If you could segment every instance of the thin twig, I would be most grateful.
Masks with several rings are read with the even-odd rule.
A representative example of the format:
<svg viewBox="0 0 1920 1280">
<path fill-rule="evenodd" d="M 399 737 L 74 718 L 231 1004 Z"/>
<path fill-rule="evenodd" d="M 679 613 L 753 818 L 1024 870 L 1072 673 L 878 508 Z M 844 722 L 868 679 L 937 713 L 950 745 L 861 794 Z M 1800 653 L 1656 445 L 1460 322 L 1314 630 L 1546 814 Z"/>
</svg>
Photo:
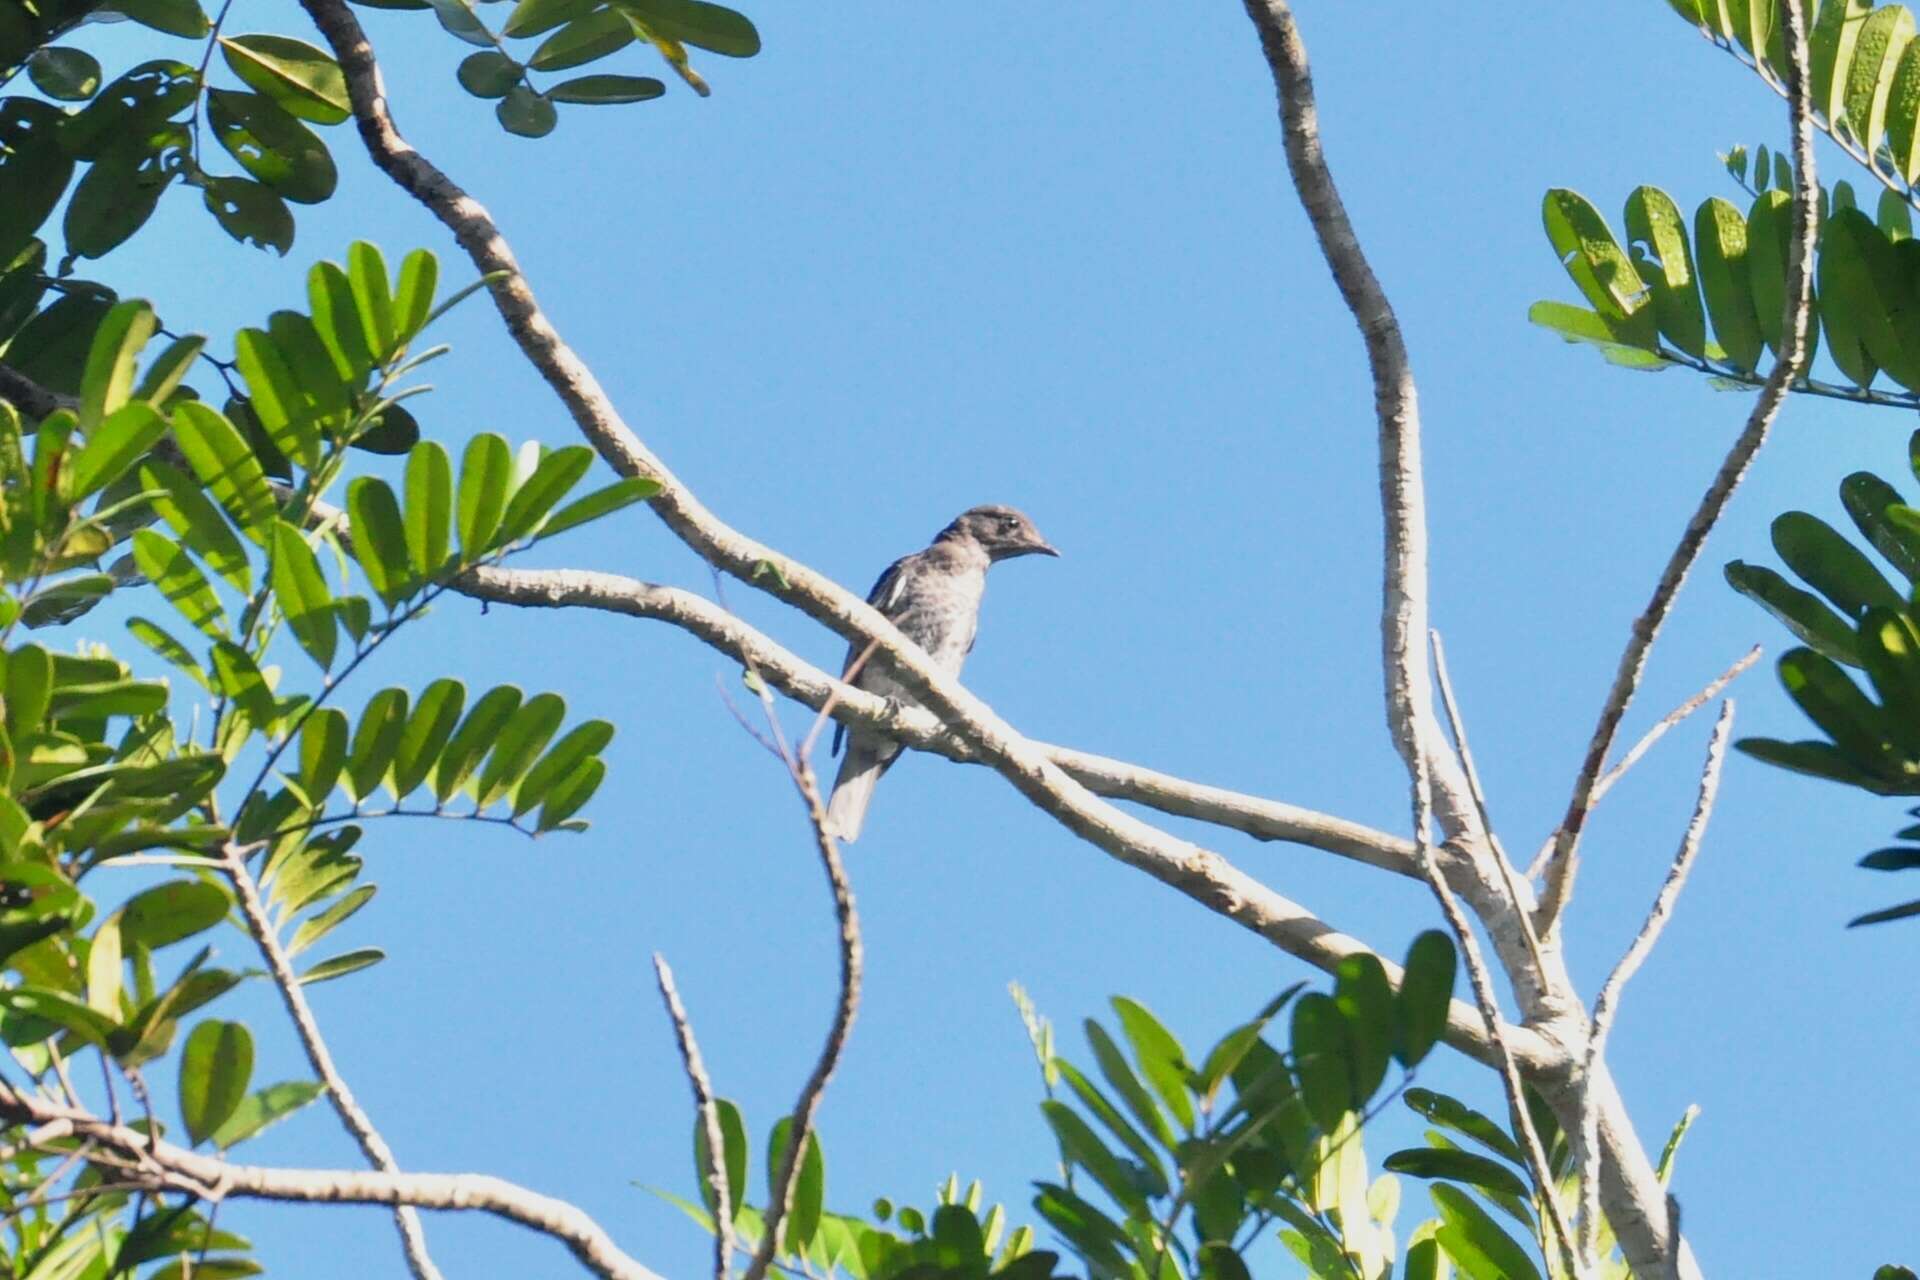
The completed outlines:
<svg viewBox="0 0 1920 1280">
<path fill-rule="evenodd" d="M 1805 26 L 1799 0 L 1782 0 L 1789 65 L 1785 69 L 1796 170 L 1792 228 L 1778 357 L 1741 432 L 1683 531 L 1645 609 L 1635 621 L 1581 765 L 1545 871 L 1545 891 L 1534 925 L 1542 936 L 1552 933 L 1571 894 L 1578 867 L 1578 845 L 1604 759 L 1643 676 L 1648 654 L 1688 574 L 1765 439 L 1807 357 L 1811 284 L 1810 264 L 1821 204 L 1813 151 L 1813 126 Z"/>
<path fill-rule="evenodd" d="M 1594 1004 L 1581 1073 L 1591 1073 L 1602 1058 L 1623 987 L 1642 965 L 1661 935 L 1695 860 L 1714 805 L 1734 714 L 1733 701 L 1724 702 L 1708 747 L 1694 810 L 1668 874 L 1639 932 L 1608 977 Z M 1599 1106 L 1591 1090 L 1582 1109 L 1580 1142 L 1582 1210 L 1580 1220 L 1580 1256 L 1588 1267 L 1595 1265 L 1594 1240 L 1600 1220 L 1598 1158 Z"/>
<path fill-rule="evenodd" d="M 1525 1084 L 1506 1036 L 1491 975 L 1471 925 L 1436 864 L 1431 839 L 1431 793 L 1422 756 L 1416 753 L 1416 772 L 1413 788 L 1415 838 L 1426 879 L 1458 944 L 1487 1033 L 1498 1052 L 1498 1066 L 1516 1133 L 1521 1134 L 1524 1155 L 1569 1274 L 1578 1277 L 1584 1275 L 1575 1265 L 1574 1240 L 1557 1199 L 1557 1187 L 1542 1143 L 1526 1103 Z"/>
<path fill-rule="evenodd" d="M 377 1170 L 392 1175 L 400 1171 L 390 1148 L 353 1095 L 333 1061 L 300 982 L 270 920 L 241 846 L 229 845 L 224 850 L 223 870 L 234 887 L 239 907 L 249 931 L 267 964 L 314 1072 L 324 1086 L 335 1111 L 368 1160 Z M 440 1273 L 429 1255 L 418 1215 L 410 1206 L 396 1204 L 394 1215 L 410 1270 L 416 1280 L 440 1280 Z"/>
<path fill-rule="evenodd" d="M 670 966 L 658 951 L 653 958 L 659 989 L 676 1034 L 676 1039 L 707 1141 L 707 1167 L 703 1172 L 714 1199 L 715 1243 L 714 1280 L 727 1280 L 732 1265 L 734 1200 L 725 1165 L 725 1143 L 714 1093 L 687 1014 L 676 988 Z"/>
<path fill-rule="evenodd" d="M 1520 926 L 1539 981 L 1546 982 L 1550 976 L 1537 936 L 1531 926 L 1529 913 L 1530 901 L 1523 900 L 1512 866 L 1494 828 L 1485 795 L 1471 751 L 1464 723 L 1452 688 L 1441 636 L 1437 629 L 1430 632 L 1435 678 L 1442 707 L 1446 714 L 1456 753 L 1459 758 L 1479 819 L 1514 915 Z"/>
<path fill-rule="evenodd" d="M 1706 686 L 1677 706 L 1647 731 L 1621 759 L 1599 779 L 1594 788 L 1592 804 L 1596 805 L 1634 766 L 1658 740 L 1716 696 L 1754 664 L 1763 654 L 1762 646 L 1756 645 Z M 1538 877 L 1553 849 L 1553 837 L 1549 836 L 1537 852 L 1525 875 L 1530 881 Z"/>
</svg>

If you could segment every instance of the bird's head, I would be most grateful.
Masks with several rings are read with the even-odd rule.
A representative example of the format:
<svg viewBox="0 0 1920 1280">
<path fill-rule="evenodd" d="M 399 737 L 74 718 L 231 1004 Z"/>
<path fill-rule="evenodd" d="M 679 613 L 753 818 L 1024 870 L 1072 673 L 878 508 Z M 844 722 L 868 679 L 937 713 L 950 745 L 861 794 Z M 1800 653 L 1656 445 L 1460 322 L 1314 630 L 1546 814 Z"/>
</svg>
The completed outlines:
<svg viewBox="0 0 1920 1280">
<path fill-rule="evenodd" d="M 1017 509 L 998 505 L 984 505 L 970 509 L 959 516 L 943 531 L 941 537 L 965 537 L 975 542 L 995 561 L 1031 554 L 1040 554 L 1057 557 L 1060 553 L 1045 540 L 1027 517 Z"/>
</svg>

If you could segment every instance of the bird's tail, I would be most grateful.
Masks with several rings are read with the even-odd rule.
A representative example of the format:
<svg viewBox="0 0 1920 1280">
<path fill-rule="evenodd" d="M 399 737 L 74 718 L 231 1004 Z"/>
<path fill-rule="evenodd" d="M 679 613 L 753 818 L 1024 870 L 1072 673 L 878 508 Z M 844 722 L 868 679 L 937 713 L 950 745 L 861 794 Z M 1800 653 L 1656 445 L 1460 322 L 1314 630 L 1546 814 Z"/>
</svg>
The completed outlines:
<svg viewBox="0 0 1920 1280">
<path fill-rule="evenodd" d="M 845 843 L 852 843 L 859 838 L 875 786 L 898 752 L 898 747 L 891 744 L 869 744 L 856 739 L 849 744 L 827 806 L 827 824 L 829 832 Z"/>
</svg>

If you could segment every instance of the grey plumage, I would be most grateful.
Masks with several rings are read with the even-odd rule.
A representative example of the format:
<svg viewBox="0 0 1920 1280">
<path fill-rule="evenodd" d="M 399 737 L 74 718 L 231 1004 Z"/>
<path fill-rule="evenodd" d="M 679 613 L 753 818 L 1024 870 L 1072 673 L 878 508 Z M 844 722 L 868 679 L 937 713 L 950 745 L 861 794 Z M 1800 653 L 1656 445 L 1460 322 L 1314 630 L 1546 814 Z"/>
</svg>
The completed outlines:
<svg viewBox="0 0 1920 1280">
<path fill-rule="evenodd" d="M 1058 555 L 1023 513 L 1009 507 L 988 505 L 968 509 L 940 532 L 928 548 L 895 561 L 878 579 L 867 601 L 920 646 L 941 669 L 957 676 L 974 643 L 987 571 L 993 562 L 1028 554 Z M 847 749 L 827 809 L 829 828 L 845 843 L 858 839 L 875 784 L 900 753 L 902 747 L 886 738 L 836 725 L 834 752 L 847 740 Z M 876 652 L 851 681 L 855 686 L 894 701 L 910 702 L 914 699 L 897 680 L 883 655 Z M 862 641 L 851 645 L 843 675 L 867 647 Z"/>
</svg>

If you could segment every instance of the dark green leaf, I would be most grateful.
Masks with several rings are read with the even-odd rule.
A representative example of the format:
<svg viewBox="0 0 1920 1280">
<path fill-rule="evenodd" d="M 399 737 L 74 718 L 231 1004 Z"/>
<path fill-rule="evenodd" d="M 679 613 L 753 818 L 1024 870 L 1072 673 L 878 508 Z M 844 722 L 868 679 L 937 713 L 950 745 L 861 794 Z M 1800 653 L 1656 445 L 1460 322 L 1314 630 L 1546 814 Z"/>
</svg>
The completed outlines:
<svg viewBox="0 0 1920 1280">
<path fill-rule="evenodd" d="M 1716 339 L 1736 367 L 1749 371 L 1755 370 L 1763 343 L 1747 266 L 1748 241 L 1746 220 L 1736 207 L 1716 196 L 1703 203 L 1695 214 L 1695 244 L 1700 278 Z"/>
<path fill-rule="evenodd" d="M 100 258 L 123 243 L 148 221 L 166 187 L 173 181 L 177 170 L 168 157 L 186 144 L 184 130 L 163 124 L 150 134 L 130 134 L 99 157 L 76 186 L 62 224 L 68 253 L 77 257 Z"/>
<path fill-rule="evenodd" d="M 372 966 L 385 958 L 385 952 L 378 948 L 362 948 L 335 956 L 314 965 L 298 978 L 302 986 L 339 978 Z"/>
<path fill-rule="evenodd" d="M 206 1140 L 230 1118 L 245 1097 L 253 1066 L 253 1047 L 250 1033 L 241 1023 L 207 1020 L 198 1025 L 187 1039 L 180 1063 L 179 1102 L 187 1134 L 194 1146 Z"/>
<path fill-rule="evenodd" d="M 546 93 L 550 101 L 586 104 L 619 104 L 645 101 L 660 97 L 665 93 L 665 84 L 656 78 L 606 74 L 598 74 L 572 78 L 551 87 Z"/>
<path fill-rule="evenodd" d="M 1403 1096 L 1406 1105 L 1417 1114 L 1439 1126 L 1467 1137 L 1507 1159 L 1518 1167 L 1525 1168 L 1525 1160 L 1519 1148 L 1502 1127 L 1481 1113 L 1470 1108 L 1450 1096 L 1419 1088 L 1409 1088 Z"/>
<path fill-rule="evenodd" d="M 1367 952 L 1343 957 L 1336 970 L 1335 1003 L 1347 1020 L 1353 1076 L 1352 1088 L 1356 1109 L 1363 1107 L 1382 1083 L 1396 1043 L 1396 1003 L 1392 987 L 1379 958 Z"/>
<path fill-rule="evenodd" d="M 555 784 L 548 793 L 536 824 L 536 831 L 543 833 L 561 826 L 589 801 L 605 778 L 605 763 L 598 759 L 591 759 Z"/>
<path fill-rule="evenodd" d="M 1063 1059 L 1055 1058 L 1054 1065 L 1084 1106 L 1122 1142 L 1147 1176 L 1147 1192 L 1155 1196 L 1164 1196 L 1170 1191 L 1165 1168 L 1159 1156 L 1146 1139 L 1078 1069 Z"/>
<path fill-rule="evenodd" d="M 456 72 L 458 81 L 467 92 L 482 99 L 496 99 L 504 96 L 519 80 L 522 74 L 521 66 L 497 50 L 488 49 L 471 54 L 461 62 Z"/>
<path fill-rule="evenodd" d="M 613 737 L 614 726 L 606 720 L 589 720 L 577 726 L 565 735 L 528 771 L 512 793 L 512 813 L 516 818 L 543 802 L 553 791 L 604 749 Z"/>
<path fill-rule="evenodd" d="M 819 1229 L 824 1201 L 824 1161 L 817 1135 L 810 1132 L 789 1214 L 783 1229 L 782 1244 L 784 1253 L 804 1252 L 813 1241 Z M 773 1185 L 790 1146 L 791 1117 L 779 1120 L 770 1133 L 767 1155 L 767 1171 L 770 1203 Z"/>
<path fill-rule="evenodd" d="M 1163 1114 L 1103 1027 L 1092 1019 L 1083 1021 L 1084 1030 L 1102 1074 L 1120 1095 L 1123 1102 L 1150 1134 L 1169 1150 L 1175 1147 L 1174 1134 Z"/>
<path fill-rule="evenodd" d="M 1849 515 L 1869 542 L 1912 583 L 1920 581 L 1920 527 L 1888 518 L 1888 510 L 1905 506 L 1896 489 L 1870 472 L 1861 471 L 1850 474 L 1840 485 L 1840 497 Z"/>
<path fill-rule="evenodd" d="M 1518 1243 L 1464 1192 L 1445 1183 L 1430 1187 L 1430 1193 L 1444 1220 L 1435 1238 L 1457 1265 L 1471 1276 L 1501 1277 L 1505 1280 L 1540 1280 L 1540 1274 L 1525 1249 Z"/>
<path fill-rule="evenodd" d="M 434 12 L 444 30 L 469 44 L 485 47 L 494 45 L 494 39 L 486 27 L 478 18 L 468 0 L 428 0 L 428 5 Z"/>
<path fill-rule="evenodd" d="M 1895 591 L 1867 557 L 1823 521 L 1806 512 L 1788 512 L 1775 519 L 1771 530 L 1776 551 L 1795 573 L 1834 604 L 1842 614 L 1856 621 L 1867 608 L 1875 606 L 1898 608 L 1904 603 L 1902 595 Z"/>
<path fill-rule="evenodd" d="M 1456 975 L 1457 958 L 1451 938 L 1436 929 L 1420 933 L 1409 949 L 1395 1011 L 1395 1056 L 1408 1070 L 1419 1064 L 1438 1041 L 1446 1027 Z"/>
<path fill-rule="evenodd" d="M 1295 1002 L 1292 1017 L 1292 1050 L 1302 1096 L 1310 1115 L 1323 1132 L 1332 1133 L 1338 1126 L 1342 1115 L 1357 1108 L 1362 1100 L 1355 1095 L 1351 1044 L 1346 1017 L 1332 997 L 1310 992 Z"/>
<path fill-rule="evenodd" d="M 325 144 L 310 130 L 268 96 L 215 89 L 207 93 L 209 122 L 219 143 L 254 177 L 290 201 L 315 204 L 331 196 L 337 184 L 337 170 Z"/>
<path fill-rule="evenodd" d="M 520 38 L 535 35 L 587 15 L 601 0 L 519 0 L 503 25 L 502 33 L 510 37 Z"/>
<path fill-rule="evenodd" d="M 196 0 L 113 0 L 109 7 L 152 29 L 190 39 L 202 39 L 211 29 L 212 23 Z"/>
<path fill-rule="evenodd" d="M 743 15 L 725 7 L 697 0 L 619 0 L 620 6 L 642 20 L 655 35 L 731 57 L 751 57 L 761 49 L 760 38 L 752 22 Z"/>
<path fill-rule="evenodd" d="M 542 43 L 528 60 L 531 67 L 544 71 L 558 71 L 587 63 L 617 51 L 633 41 L 634 33 L 626 18 L 617 8 L 597 9 L 568 23 Z"/>
<path fill-rule="evenodd" d="M 557 124 L 557 114 L 550 100 L 522 84 L 515 85 L 496 105 L 496 118 L 507 132 L 523 137 L 538 138 L 551 133 Z"/>
<path fill-rule="evenodd" d="M 0 99 L 0 188 L 7 190 L 8 199 L 0 202 L 0 261 L 10 261 L 30 245 L 34 233 L 55 209 L 71 178 L 75 163 L 59 144 L 58 135 L 62 115 L 56 108 L 32 98 L 15 96 Z"/>
<path fill-rule="evenodd" d="M 1137 1217 L 1147 1217 L 1150 1212 L 1144 1189 L 1122 1161 L 1104 1146 L 1097 1135 L 1075 1111 L 1063 1103 L 1049 1100 L 1040 1104 L 1043 1114 L 1058 1141 L 1064 1163 L 1081 1166 L 1115 1202 Z"/>
<path fill-rule="evenodd" d="M 520 705 L 522 691 L 512 686 L 501 686 L 491 690 L 475 703 L 441 755 L 434 772 L 434 790 L 437 800 L 444 803 L 459 790 Z"/>
<path fill-rule="evenodd" d="M 23 375 L 52 390 L 77 394 L 93 333 L 112 305 L 111 296 L 68 292 L 27 323 L 13 338 L 6 349 L 6 362 Z"/>
<path fill-rule="evenodd" d="M 217 639 L 212 654 L 217 683 L 223 694 L 244 712 L 253 725 L 264 728 L 275 718 L 272 693 L 253 658 L 242 648 L 225 639 Z"/>
<path fill-rule="evenodd" d="M 199 74 L 192 67 L 173 59 L 157 59 L 140 64 L 110 83 L 87 107 L 59 123 L 59 140 L 70 156 L 97 161 L 109 150 L 150 135 L 164 122 L 194 101 L 200 86 Z"/>
<path fill-rule="evenodd" d="M 122 938 L 129 945 L 137 943 L 156 950 L 209 929 L 225 918 L 230 905 L 227 893 L 216 885 L 203 880 L 173 880 L 140 892 L 127 902 L 120 912 Z"/>
<path fill-rule="evenodd" d="M 1882 712 L 1859 689 L 1837 664 L 1811 650 L 1799 647 L 1783 654 L 1778 664 L 1781 680 L 1791 697 L 1857 767 L 1875 771 L 1889 767 L 1891 751 Z"/>
<path fill-rule="evenodd" d="M 101 86 L 102 72 L 99 62 L 84 50 L 62 46 L 43 46 L 27 58 L 26 68 L 33 85 L 50 97 L 65 101 L 87 101 Z"/>
<path fill-rule="evenodd" d="M 485 808 L 507 794 L 537 759 L 564 718 L 566 709 L 564 700 L 554 693 L 542 693 L 531 698 L 518 708 L 498 734 L 486 765 L 480 774 L 476 787 L 478 807 Z"/>
<path fill-rule="evenodd" d="M 319 709 L 308 718 L 301 730 L 299 754 L 301 788 L 316 806 L 323 804 L 336 785 L 347 758 L 349 735 L 348 719 L 342 711 L 331 707 Z"/>
<path fill-rule="evenodd" d="M 391 784 L 396 799 L 403 799 L 423 782 L 450 740 L 464 708 L 466 691 L 463 683 L 444 677 L 431 683 L 421 694 L 409 718 L 397 748 L 392 768 Z M 588 724 L 605 724 L 600 720 Z"/>
<path fill-rule="evenodd" d="M 388 405 L 380 411 L 379 416 L 353 439 L 353 448 L 384 456 L 405 455 L 420 439 L 421 433 L 418 423 L 403 405 Z"/>
<path fill-rule="evenodd" d="M 1036 1211 L 1089 1262 L 1114 1274 L 1123 1276 L 1128 1274 L 1128 1260 L 1121 1250 L 1129 1244 L 1125 1233 L 1105 1214 L 1066 1188 L 1044 1182 L 1036 1183 L 1038 1193 L 1033 1202 Z"/>
<path fill-rule="evenodd" d="M 745 1205 L 748 1169 L 748 1140 L 744 1121 L 738 1108 L 731 1100 L 715 1099 L 715 1108 L 721 1131 L 724 1160 L 723 1169 L 734 1217 L 737 1222 Z M 702 1117 L 696 1115 L 694 1121 L 694 1164 L 696 1177 L 709 1213 L 716 1211 L 716 1202 L 707 1178 L 707 1170 L 713 1162 Z"/>
<path fill-rule="evenodd" d="M 1382 1164 L 1386 1170 L 1428 1179 L 1449 1179 L 1496 1193 L 1524 1199 L 1531 1194 L 1528 1184 L 1506 1166 L 1490 1158 L 1455 1148 L 1426 1147 L 1403 1150 L 1389 1155 Z"/>
<path fill-rule="evenodd" d="M 238 242 L 272 250 L 283 256 L 291 249 L 294 236 L 294 225 L 291 213 L 280 196 L 265 186 L 249 179 L 220 177 L 205 180 L 203 202 L 224 230 Z"/>
<path fill-rule="evenodd" d="M 1847 756 L 1827 742 L 1804 741 L 1790 742 L 1760 738 L 1746 738 L 1735 741 L 1735 748 L 1765 762 L 1797 772 L 1850 785 L 1880 794 L 1890 794 L 1891 790 L 1885 780 L 1854 765 Z"/>
<path fill-rule="evenodd" d="M 1854 627 L 1817 597 L 1792 585 L 1771 569 L 1734 560 L 1726 566 L 1725 575 L 1730 585 L 1762 606 L 1803 642 L 1834 659 L 1856 667 L 1861 663 Z"/>
</svg>

